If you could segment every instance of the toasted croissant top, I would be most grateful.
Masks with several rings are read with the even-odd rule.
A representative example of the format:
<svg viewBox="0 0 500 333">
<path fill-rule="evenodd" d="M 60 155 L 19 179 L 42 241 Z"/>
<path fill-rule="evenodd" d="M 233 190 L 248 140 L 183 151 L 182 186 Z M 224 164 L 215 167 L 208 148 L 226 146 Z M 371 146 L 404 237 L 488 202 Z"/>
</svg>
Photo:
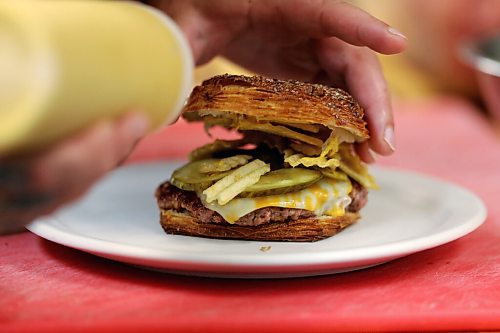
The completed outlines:
<svg viewBox="0 0 500 333">
<path fill-rule="evenodd" d="M 258 121 L 297 124 L 319 124 L 332 128 L 342 128 L 353 134 L 359 142 L 369 138 L 369 134 L 363 119 L 364 111 L 351 95 L 341 89 L 321 85 L 290 80 L 286 81 L 256 76 L 252 77 L 226 74 L 214 77 L 205 81 L 199 86 L 195 87 L 190 96 L 184 109 L 184 117 L 189 121 L 202 120 L 202 116 L 209 115 L 220 117 L 248 116 L 254 118 Z"/>
</svg>

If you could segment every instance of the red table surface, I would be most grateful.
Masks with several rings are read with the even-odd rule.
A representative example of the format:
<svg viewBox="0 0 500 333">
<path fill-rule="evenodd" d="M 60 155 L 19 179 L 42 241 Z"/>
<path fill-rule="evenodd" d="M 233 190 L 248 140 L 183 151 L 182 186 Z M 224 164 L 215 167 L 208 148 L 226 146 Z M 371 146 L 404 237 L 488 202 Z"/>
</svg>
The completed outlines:
<svg viewBox="0 0 500 333">
<path fill-rule="evenodd" d="M 140 270 L 123 264 L 103 259 L 44 240 L 30 233 L 0 237 L 0 332 L 157 332 L 161 331 L 214 332 L 283 332 L 445 330 L 499 330 L 500 324 L 500 138 L 476 109 L 460 100 L 441 98 L 427 101 L 397 104 L 398 152 L 391 157 L 380 159 L 380 164 L 419 171 L 457 183 L 478 194 L 486 203 L 489 215 L 485 224 L 471 234 L 451 243 L 365 270 L 320 277 L 272 280 L 239 280 L 186 277 Z M 182 122 L 146 139 L 131 157 L 132 161 L 184 156 L 188 150 L 206 140 L 199 125 L 195 130 Z"/>
</svg>

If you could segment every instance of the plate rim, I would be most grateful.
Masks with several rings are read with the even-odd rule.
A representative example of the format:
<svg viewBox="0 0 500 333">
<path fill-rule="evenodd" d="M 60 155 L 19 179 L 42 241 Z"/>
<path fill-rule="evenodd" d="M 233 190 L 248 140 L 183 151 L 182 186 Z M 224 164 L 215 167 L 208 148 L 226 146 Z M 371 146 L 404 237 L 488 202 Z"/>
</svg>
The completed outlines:
<svg viewBox="0 0 500 333">
<path fill-rule="evenodd" d="M 70 232 L 71 231 L 59 228 L 53 224 L 58 221 L 58 213 L 36 220 L 26 227 L 31 232 L 45 239 L 65 246 L 108 258 L 113 258 L 117 257 L 156 262 L 209 266 L 222 265 L 228 267 L 245 267 L 249 268 L 268 267 L 281 267 L 319 265 L 350 263 L 371 261 L 384 258 L 397 258 L 445 244 L 460 238 L 472 232 L 483 224 L 487 216 L 487 207 L 480 197 L 465 187 L 434 176 L 412 170 L 381 166 L 370 167 L 377 172 L 396 173 L 425 178 L 442 186 L 450 187 L 460 192 L 476 202 L 478 211 L 473 218 L 452 227 L 431 235 L 427 235 L 402 241 L 396 241 L 383 244 L 340 250 L 333 253 L 328 250 L 309 253 L 306 258 L 299 256 L 295 253 L 276 253 L 259 251 L 260 246 L 265 245 L 280 244 L 280 242 L 262 242 L 250 241 L 256 244 L 256 252 L 252 253 L 224 255 L 204 256 L 200 257 L 198 252 L 185 252 L 181 253 L 170 250 L 146 248 L 137 245 L 117 243 Z M 116 170 L 116 171 L 131 167 L 139 168 L 147 166 L 177 163 L 182 160 L 166 160 L 130 164 Z M 178 237 L 190 237 L 188 236 L 174 235 Z M 426 244 L 421 244 L 424 239 Z"/>
</svg>

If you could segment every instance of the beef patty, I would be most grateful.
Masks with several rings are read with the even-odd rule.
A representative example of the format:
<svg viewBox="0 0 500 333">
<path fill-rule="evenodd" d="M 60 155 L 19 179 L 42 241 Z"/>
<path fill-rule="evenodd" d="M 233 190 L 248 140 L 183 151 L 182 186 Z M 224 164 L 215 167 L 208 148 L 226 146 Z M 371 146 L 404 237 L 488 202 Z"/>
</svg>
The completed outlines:
<svg viewBox="0 0 500 333">
<path fill-rule="evenodd" d="M 202 223 L 227 223 L 220 214 L 205 207 L 195 192 L 182 190 L 174 186 L 167 181 L 158 187 L 155 194 L 158 202 L 158 206 L 163 210 L 174 210 L 180 212 L 185 212 L 192 216 Z M 267 223 L 274 222 L 286 222 L 315 216 L 314 212 L 302 209 L 298 209 L 277 207 L 264 207 L 251 212 L 238 219 L 234 224 L 245 226 L 256 226 Z M 352 200 L 351 204 L 347 207 L 347 211 L 352 212 L 357 212 L 367 203 L 367 190 L 358 183 L 352 180 L 353 188 L 349 195 Z"/>
</svg>

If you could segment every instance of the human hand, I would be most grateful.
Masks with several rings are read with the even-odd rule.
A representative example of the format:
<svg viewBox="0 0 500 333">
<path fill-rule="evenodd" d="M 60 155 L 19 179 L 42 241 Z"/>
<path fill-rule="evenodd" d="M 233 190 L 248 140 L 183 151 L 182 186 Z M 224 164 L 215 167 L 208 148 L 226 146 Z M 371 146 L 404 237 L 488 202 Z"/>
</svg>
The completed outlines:
<svg viewBox="0 0 500 333">
<path fill-rule="evenodd" d="M 375 55 L 371 50 L 386 54 L 400 53 L 406 46 L 406 39 L 400 33 L 363 11 L 343 1 L 329 0 L 322 1 L 290 0 L 213 0 L 158 0 L 149 2 L 165 12 L 177 22 L 189 40 L 197 64 L 204 64 L 219 53 L 251 70 L 268 76 L 322 83 L 344 88 L 354 96 L 365 110 L 367 123 L 372 136 L 369 142 L 360 146 L 358 150 L 365 162 L 373 162 L 370 149 L 385 156 L 394 150 L 394 127 L 391 107 L 386 83 Z"/>
<path fill-rule="evenodd" d="M 35 218 L 50 213 L 63 204 L 72 201 L 84 193 L 100 177 L 123 161 L 141 137 L 145 134 L 148 127 L 148 121 L 142 114 L 131 113 L 114 122 L 110 121 L 102 121 L 90 128 L 48 149 L 29 156 L 0 158 L 0 234 L 4 234 L 21 231 L 24 225 L 30 222 Z"/>
</svg>

